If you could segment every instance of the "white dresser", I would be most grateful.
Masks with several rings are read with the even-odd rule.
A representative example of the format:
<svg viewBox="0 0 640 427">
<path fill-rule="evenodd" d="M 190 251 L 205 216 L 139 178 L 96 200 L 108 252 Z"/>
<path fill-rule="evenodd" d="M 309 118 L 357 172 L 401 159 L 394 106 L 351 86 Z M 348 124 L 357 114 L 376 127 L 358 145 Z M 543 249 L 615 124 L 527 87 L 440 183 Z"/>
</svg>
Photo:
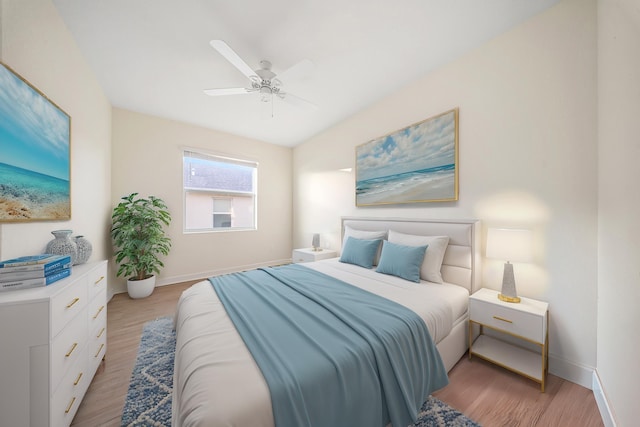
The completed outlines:
<svg viewBox="0 0 640 427">
<path fill-rule="evenodd" d="M 88 387 L 106 351 L 107 299 L 107 260 L 72 266 L 71 276 L 45 287 L 4 292 L 0 294 L 0 426 L 27 427 L 47 426 L 52 427 L 69 426 Z"/>
</svg>

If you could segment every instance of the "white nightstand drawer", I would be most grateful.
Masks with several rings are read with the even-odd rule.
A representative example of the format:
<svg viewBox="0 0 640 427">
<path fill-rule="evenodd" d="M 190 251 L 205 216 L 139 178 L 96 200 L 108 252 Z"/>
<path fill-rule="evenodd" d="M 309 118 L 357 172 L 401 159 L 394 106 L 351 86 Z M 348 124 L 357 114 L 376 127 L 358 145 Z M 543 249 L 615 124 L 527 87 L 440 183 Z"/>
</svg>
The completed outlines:
<svg viewBox="0 0 640 427">
<path fill-rule="evenodd" d="M 544 322 L 544 317 L 511 309 L 487 302 L 470 299 L 470 317 L 472 321 L 536 342 L 540 343 L 544 342 L 545 333 Z"/>
<path fill-rule="evenodd" d="M 332 258 L 336 257 L 337 255 L 335 251 L 324 249 L 316 251 L 310 248 L 306 248 L 304 249 L 297 249 L 293 250 L 292 257 L 292 261 L 295 263 L 305 262 L 309 262 Z"/>
</svg>

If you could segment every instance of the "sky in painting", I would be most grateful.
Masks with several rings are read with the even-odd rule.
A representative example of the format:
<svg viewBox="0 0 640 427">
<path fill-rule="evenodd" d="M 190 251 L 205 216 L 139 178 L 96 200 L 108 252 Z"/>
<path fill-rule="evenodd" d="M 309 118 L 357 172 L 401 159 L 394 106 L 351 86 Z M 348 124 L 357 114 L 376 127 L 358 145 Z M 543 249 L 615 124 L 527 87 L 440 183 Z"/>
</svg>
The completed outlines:
<svg viewBox="0 0 640 427">
<path fill-rule="evenodd" d="M 69 149 L 70 118 L 48 100 L 2 65 L 0 69 L 0 162 L 25 169 L 69 181 Z"/>
<path fill-rule="evenodd" d="M 357 147 L 357 180 L 360 181 L 446 165 L 455 164 L 455 121 L 454 110 L 440 116 L 406 128 L 387 136 L 383 137 Z"/>
</svg>

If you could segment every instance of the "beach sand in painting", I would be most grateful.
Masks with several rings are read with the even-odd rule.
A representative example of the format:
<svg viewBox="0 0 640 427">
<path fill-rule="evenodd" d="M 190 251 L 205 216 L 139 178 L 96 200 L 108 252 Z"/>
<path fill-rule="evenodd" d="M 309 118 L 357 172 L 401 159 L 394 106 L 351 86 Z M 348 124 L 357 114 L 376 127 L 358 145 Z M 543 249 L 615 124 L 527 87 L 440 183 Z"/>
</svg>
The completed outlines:
<svg viewBox="0 0 640 427">
<path fill-rule="evenodd" d="M 56 220 L 70 219 L 69 181 L 64 180 L 2 163 L 0 163 L 0 221 Z"/>
<path fill-rule="evenodd" d="M 370 188 L 366 191 L 357 195 L 357 205 L 402 203 L 441 200 L 451 200 L 455 198 L 454 190 L 455 186 L 455 176 L 453 172 L 427 176 L 417 177 L 413 177 L 409 180 L 396 181 L 393 185 L 379 185 L 374 188 Z"/>
<path fill-rule="evenodd" d="M 5 221 L 24 221 L 34 219 L 45 220 L 61 220 L 70 218 L 70 211 L 68 203 L 61 202 L 57 202 L 29 207 L 20 201 L 0 198 L 0 220 Z"/>
</svg>

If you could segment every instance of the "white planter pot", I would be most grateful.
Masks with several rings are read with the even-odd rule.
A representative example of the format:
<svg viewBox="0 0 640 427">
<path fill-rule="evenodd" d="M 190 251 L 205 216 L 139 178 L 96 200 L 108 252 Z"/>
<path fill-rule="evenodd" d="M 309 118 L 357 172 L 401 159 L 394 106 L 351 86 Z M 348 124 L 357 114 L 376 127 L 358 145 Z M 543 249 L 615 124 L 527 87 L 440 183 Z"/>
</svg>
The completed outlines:
<svg viewBox="0 0 640 427">
<path fill-rule="evenodd" d="M 138 299 L 147 297 L 152 294 L 155 287 L 156 276 L 154 275 L 146 279 L 140 280 L 127 280 L 127 290 L 130 297 L 134 299 Z"/>
</svg>

